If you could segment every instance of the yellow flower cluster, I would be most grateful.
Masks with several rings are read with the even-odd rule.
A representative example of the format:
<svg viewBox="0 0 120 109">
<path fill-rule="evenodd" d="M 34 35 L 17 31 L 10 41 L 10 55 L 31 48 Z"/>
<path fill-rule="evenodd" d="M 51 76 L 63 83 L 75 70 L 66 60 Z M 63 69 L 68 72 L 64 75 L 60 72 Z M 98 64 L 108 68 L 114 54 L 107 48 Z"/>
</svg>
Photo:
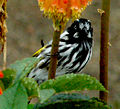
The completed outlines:
<svg viewBox="0 0 120 109">
<path fill-rule="evenodd" d="M 92 0 L 38 0 L 38 1 L 41 11 L 44 11 L 44 14 L 50 18 L 52 18 L 52 19 L 61 21 L 62 20 L 64 21 L 65 19 L 65 21 L 70 19 L 72 17 L 74 19 L 80 18 L 81 13 L 83 12 L 86 7 L 90 4 Z"/>
</svg>

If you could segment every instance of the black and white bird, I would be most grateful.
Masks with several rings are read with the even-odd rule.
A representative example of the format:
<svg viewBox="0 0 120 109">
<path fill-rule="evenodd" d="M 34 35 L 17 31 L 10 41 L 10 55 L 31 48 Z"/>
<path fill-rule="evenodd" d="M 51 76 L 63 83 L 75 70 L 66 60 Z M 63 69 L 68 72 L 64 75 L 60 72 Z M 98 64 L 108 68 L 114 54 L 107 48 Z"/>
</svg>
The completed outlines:
<svg viewBox="0 0 120 109">
<path fill-rule="evenodd" d="M 79 72 L 83 69 L 90 59 L 92 54 L 93 34 L 93 28 L 92 28 L 90 20 L 85 19 L 81 18 L 74 21 L 71 26 L 66 29 L 60 36 L 59 50 L 58 55 L 58 63 L 56 72 L 56 76 L 58 76 L 64 74 L 71 73 L 75 73 Z M 47 80 L 48 76 L 48 72 L 50 60 L 50 55 L 51 51 L 52 41 L 49 42 L 49 43 L 39 50 L 32 56 L 34 56 L 38 58 L 42 58 L 42 60 L 37 64 L 35 68 L 33 68 L 31 72 L 28 75 L 28 77 L 33 78 L 37 81 L 38 84 L 42 83 L 43 81 Z"/>
</svg>

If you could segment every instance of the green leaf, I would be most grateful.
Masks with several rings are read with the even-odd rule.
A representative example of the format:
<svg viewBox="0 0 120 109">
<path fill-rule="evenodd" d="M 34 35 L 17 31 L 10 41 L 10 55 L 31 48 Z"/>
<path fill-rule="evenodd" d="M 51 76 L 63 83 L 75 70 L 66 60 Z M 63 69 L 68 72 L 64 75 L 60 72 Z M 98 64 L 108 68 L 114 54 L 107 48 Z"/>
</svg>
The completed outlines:
<svg viewBox="0 0 120 109">
<path fill-rule="evenodd" d="M 33 109 L 34 108 L 34 104 L 28 104 L 27 109 Z"/>
<path fill-rule="evenodd" d="M 48 80 L 41 84 L 40 86 L 40 90 L 43 89 L 48 89 L 53 88 L 57 93 L 59 92 L 70 91 L 74 90 L 78 91 L 85 90 L 95 90 L 104 91 L 108 92 L 107 91 L 101 83 L 97 80 L 96 79 L 96 78 L 90 76 L 85 74 L 65 74 L 67 75 L 63 75 L 58 77 L 54 80 Z"/>
<path fill-rule="evenodd" d="M 62 92 L 64 93 L 59 93 L 49 98 L 47 102 L 54 102 L 58 100 L 60 101 L 61 100 L 90 100 L 90 97 L 88 95 L 84 95 L 80 93 L 75 92 L 77 93 L 74 92 L 70 93 L 66 93 Z"/>
<path fill-rule="evenodd" d="M 62 94 L 58 94 L 53 96 L 49 99 L 48 100 L 47 102 L 41 104 L 41 103 L 36 104 L 34 107 L 34 109 L 111 109 L 111 107 L 104 102 L 103 102 L 96 98 L 90 98 L 87 96 L 77 93 L 60 93 Z"/>
<path fill-rule="evenodd" d="M 40 97 L 39 87 L 36 81 L 32 78 L 24 77 L 24 79 L 22 79 L 22 82 L 27 91 L 27 93 L 29 97 L 32 96 L 36 96 Z"/>
<path fill-rule="evenodd" d="M 4 92 L 5 88 L 3 83 L 0 79 L 0 89 L 1 87 Z"/>
<path fill-rule="evenodd" d="M 39 61 L 41 59 L 39 59 L 35 57 L 30 57 L 32 58 L 26 58 L 20 61 L 16 61 L 14 64 L 10 65 L 10 69 L 11 68 L 16 71 L 16 77 L 15 82 L 20 79 L 27 75 L 32 69 L 33 68 L 34 68 Z"/>
<path fill-rule="evenodd" d="M 27 101 L 28 103 L 27 98 L 27 94 L 25 89 L 23 85 L 19 82 L 15 84 L 10 88 L 9 88 L 5 91 L 4 91 L 3 95 L 0 96 L 0 109 L 26 109 L 27 107 Z"/>
<path fill-rule="evenodd" d="M 36 81 L 32 78 L 23 77 L 25 78 L 22 80 L 22 82 L 27 91 L 27 93 L 30 98 L 31 100 L 31 98 L 36 96 L 40 98 L 40 102 L 42 103 L 52 96 L 55 92 L 55 90 L 53 89 L 49 89 L 39 90 L 39 86 Z"/>
<path fill-rule="evenodd" d="M 53 89 L 43 89 L 45 90 L 40 90 L 40 102 L 42 103 L 49 99 L 54 93 L 55 95 L 55 90 Z"/>
<path fill-rule="evenodd" d="M 5 89 L 12 85 L 16 75 L 16 72 L 14 70 L 10 69 L 7 69 L 3 71 L 4 76 L 5 77 L 1 79 L 4 84 Z"/>
</svg>

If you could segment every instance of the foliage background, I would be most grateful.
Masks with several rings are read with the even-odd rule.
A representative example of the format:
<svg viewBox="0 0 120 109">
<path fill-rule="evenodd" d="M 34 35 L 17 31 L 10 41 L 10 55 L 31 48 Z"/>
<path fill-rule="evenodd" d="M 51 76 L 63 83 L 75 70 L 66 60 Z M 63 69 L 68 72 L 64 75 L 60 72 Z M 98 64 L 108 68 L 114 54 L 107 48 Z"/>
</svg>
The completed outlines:
<svg viewBox="0 0 120 109">
<path fill-rule="evenodd" d="M 16 60 L 26 58 L 24 57 L 29 57 L 37 50 L 41 47 L 41 45 L 40 40 L 43 39 L 45 43 L 51 39 L 53 30 L 52 25 L 52 21 L 47 19 L 47 18 L 42 17 L 42 13 L 40 13 L 39 8 L 37 2 L 37 0 L 29 0 L 26 2 L 23 0 L 15 1 L 17 0 L 8 0 L 7 10 L 8 12 L 8 16 L 7 23 L 8 27 L 7 42 L 8 40 L 7 46 L 8 44 L 7 64 L 8 66 Z M 119 109 L 120 107 L 120 66 L 119 68 L 120 62 L 120 13 L 119 15 L 120 7 L 120 0 L 114 0 L 116 1 L 111 0 L 111 7 L 110 28 L 110 42 L 112 46 L 110 47 L 109 52 L 109 87 L 110 91 L 109 96 L 109 103 L 113 103 L 114 109 Z M 99 78 L 99 55 L 100 27 L 100 15 L 97 11 L 98 8 L 101 8 L 101 1 L 99 0 L 94 0 L 92 4 L 83 12 L 82 17 L 90 19 L 94 28 L 94 40 L 93 55 L 91 60 L 87 66 L 83 71 L 83 72 Z M 0 57 L 0 68 L 2 68 L 2 54 Z M 96 96 L 99 93 L 95 93 Z M 71 23 L 67 24 L 70 25 L 70 24 Z"/>
</svg>

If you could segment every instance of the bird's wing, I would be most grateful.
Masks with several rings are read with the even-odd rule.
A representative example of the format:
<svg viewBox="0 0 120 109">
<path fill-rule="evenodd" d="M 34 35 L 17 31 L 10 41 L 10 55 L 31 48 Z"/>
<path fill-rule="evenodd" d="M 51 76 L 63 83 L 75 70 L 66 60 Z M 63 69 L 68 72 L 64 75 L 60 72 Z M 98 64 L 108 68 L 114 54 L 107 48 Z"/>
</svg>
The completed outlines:
<svg viewBox="0 0 120 109">
<path fill-rule="evenodd" d="M 37 57 L 48 45 L 45 45 L 45 46 L 41 48 L 32 55 L 33 57 Z"/>
</svg>

